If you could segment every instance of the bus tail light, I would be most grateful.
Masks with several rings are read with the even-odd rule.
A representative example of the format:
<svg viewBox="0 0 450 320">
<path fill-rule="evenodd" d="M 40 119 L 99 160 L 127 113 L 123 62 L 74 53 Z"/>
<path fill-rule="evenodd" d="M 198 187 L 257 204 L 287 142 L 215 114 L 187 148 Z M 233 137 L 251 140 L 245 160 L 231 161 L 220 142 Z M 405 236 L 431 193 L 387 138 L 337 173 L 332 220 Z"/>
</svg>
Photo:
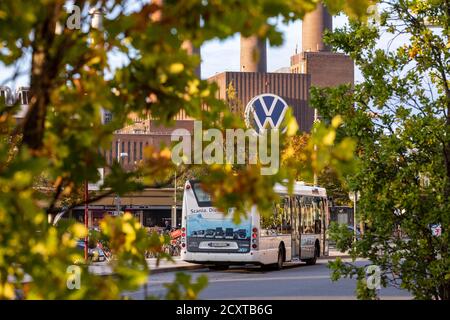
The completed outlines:
<svg viewBox="0 0 450 320">
<path fill-rule="evenodd" d="M 184 248 L 186 245 L 186 232 L 185 234 L 186 229 L 187 228 L 183 227 L 181 229 L 182 232 L 181 237 L 181 246 Z"/>
<path fill-rule="evenodd" d="M 252 247 L 253 249 L 257 249 L 258 247 L 258 228 L 254 227 L 252 230 L 252 234 L 251 239 L 252 237 L 251 243 L 252 241 Z"/>
</svg>

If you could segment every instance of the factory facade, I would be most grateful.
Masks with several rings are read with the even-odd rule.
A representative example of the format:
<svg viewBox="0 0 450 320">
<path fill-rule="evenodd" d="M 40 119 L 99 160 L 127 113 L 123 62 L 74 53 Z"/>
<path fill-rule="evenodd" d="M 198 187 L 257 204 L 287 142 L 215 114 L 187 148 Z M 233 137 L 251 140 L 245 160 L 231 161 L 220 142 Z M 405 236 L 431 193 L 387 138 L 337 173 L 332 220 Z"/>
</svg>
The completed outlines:
<svg viewBox="0 0 450 320">
<path fill-rule="evenodd" d="M 354 84 L 354 64 L 350 57 L 344 54 L 331 52 L 329 47 L 324 44 L 323 37 L 325 30 L 332 30 L 332 18 L 324 5 L 319 4 L 315 11 L 305 15 L 302 26 L 302 51 L 286 59 L 289 66 L 281 72 L 267 72 L 267 47 L 266 40 L 255 37 L 241 38 L 240 43 L 240 70 L 233 72 L 222 72 L 211 77 L 207 80 L 215 83 L 219 86 L 218 98 L 228 100 L 227 91 L 232 86 L 238 101 L 244 106 L 254 97 L 259 94 L 268 93 L 280 96 L 290 107 L 299 125 L 300 131 L 309 132 L 314 121 L 314 111 L 309 105 L 309 91 L 312 86 L 321 87 L 332 87 L 343 84 Z M 170 145 L 170 133 L 176 128 L 183 128 L 193 131 L 193 120 L 181 112 L 176 118 L 175 126 L 171 128 L 163 128 L 150 118 L 144 119 L 135 119 L 133 124 L 116 132 L 107 158 L 108 162 L 116 160 L 119 153 L 124 152 L 131 155 L 131 159 L 122 161 L 122 165 L 130 170 L 141 157 L 135 157 L 135 143 L 139 148 L 141 141 L 144 146 L 151 145 L 158 147 L 162 144 Z M 189 53 L 200 55 L 200 50 L 191 46 L 187 41 L 183 46 Z M 200 66 L 196 72 L 200 78 Z"/>
</svg>

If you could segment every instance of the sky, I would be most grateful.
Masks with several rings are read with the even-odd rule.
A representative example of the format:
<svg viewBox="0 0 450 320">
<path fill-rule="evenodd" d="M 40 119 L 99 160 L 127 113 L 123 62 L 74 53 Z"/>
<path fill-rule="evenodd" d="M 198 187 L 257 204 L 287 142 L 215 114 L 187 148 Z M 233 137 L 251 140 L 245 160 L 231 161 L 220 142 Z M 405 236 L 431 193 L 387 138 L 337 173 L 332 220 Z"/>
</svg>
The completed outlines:
<svg viewBox="0 0 450 320">
<path fill-rule="evenodd" d="M 224 41 L 212 40 L 204 44 L 201 49 L 202 61 L 202 78 L 205 79 L 218 73 L 226 71 L 239 71 L 239 56 L 240 38 L 238 33 L 236 35 Z M 272 72 L 280 68 L 289 66 L 290 62 L 290 58 L 295 52 L 296 46 L 298 46 L 298 51 L 301 52 L 301 21 L 298 21 L 285 25 L 281 23 L 277 26 L 284 36 L 284 44 L 278 47 L 270 47 L 268 44 L 268 72 Z M 12 76 L 13 68 L 5 68 L 5 66 L 0 64 L 0 85 L 8 85 L 13 91 L 20 86 L 29 86 L 29 80 L 27 75 L 21 76 L 17 78 L 15 84 L 10 81 L 4 81 Z M 333 27 L 337 28 L 341 27 L 347 23 L 347 18 L 342 15 L 333 18 Z M 379 47 L 386 48 L 390 37 L 384 36 L 379 43 Z M 355 68 L 355 81 L 358 82 L 362 80 L 359 70 Z M 402 44 L 403 39 L 397 38 L 391 49 Z M 30 64 L 29 59 L 25 59 L 20 65 L 24 68 Z M 113 64 L 121 62 L 114 59 Z"/>
<path fill-rule="evenodd" d="M 207 78 L 221 72 L 228 71 L 239 71 L 239 58 L 240 36 L 237 35 L 225 41 L 211 41 L 207 43 L 201 48 L 202 60 L 202 78 Z M 283 32 L 284 38 L 284 42 L 282 46 L 278 47 L 272 47 L 268 46 L 267 58 L 268 62 L 267 68 L 268 72 L 272 72 L 280 68 L 290 66 L 290 58 L 294 53 L 297 45 L 299 53 L 301 50 L 301 35 L 302 31 L 301 27 L 302 23 L 300 20 L 288 25 L 280 24 L 278 26 L 279 30 Z M 348 20 L 343 16 L 333 17 L 333 27 L 342 27 Z"/>
</svg>

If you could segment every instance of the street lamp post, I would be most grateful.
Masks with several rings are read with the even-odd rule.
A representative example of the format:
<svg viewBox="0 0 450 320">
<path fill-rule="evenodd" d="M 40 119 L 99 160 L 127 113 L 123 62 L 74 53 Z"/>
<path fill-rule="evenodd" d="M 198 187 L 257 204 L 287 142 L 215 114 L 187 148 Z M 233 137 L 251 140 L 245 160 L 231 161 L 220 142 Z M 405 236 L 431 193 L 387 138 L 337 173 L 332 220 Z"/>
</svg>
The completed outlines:
<svg viewBox="0 0 450 320">
<path fill-rule="evenodd" d="M 118 139 L 117 142 L 117 159 L 119 166 L 121 162 L 119 161 L 123 158 L 128 157 L 128 153 L 120 152 L 120 139 Z M 117 194 L 116 199 L 117 199 L 116 204 L 116 210 L 118 216 L 120 212 L 120 198 L 119 194 Z"/>
<path fill-rule="evenodd" d="M 175 168 L 174 185 L 174 205 L 172 215 L 172 225 L 175 229 L 177 226 L 177 188 L 177 171 Z"/>
<path fill-rule="evenodd" d="M 357 237 L 357 230 L 356 215 L 357 203 L 359 196 L 359 191 L 354 191 L 349 193 L 349 197 L 353 202 L 353 223 L 354 241 L 356 241 Z"/>
<path fill-rule="evenodd" d="M 314 170 L 313 182 L 314 186 L 318 186 L 318 176 L 316 172 Z M 318 116 L 318 111 L 315 107 L 314 112 L 314 124 L 315 124 L 319 121 Z M 317 146 L 318 145 L 314 144 L 314 153 L 317 153 Z"/>
<path fill-rule="evenodd" d="M 87 180 L 85 181 L 84 190 L 85 203 L 84 212 L 84 221 L 86 232 L 87 232 L 85 236 L 84 243 L 84 257 L 86 264 L 88 260 L 88 235 L 89 231 L 88 220 L 88 182 Z"/>
<path fill-rule="evenodd" d="M 354 195 L 354 217 L 353 221 L 354 235 L 354 241 L 356 241 L 357 237 L 357 228 L 356 217 L 357 201 L 357 192 L 355 192 Z"/>
<path fill-rule="evenodd" d="M 85 260 L 87 263 L 88 255 L 88 240 L 89 226 L 88 221 L 89 217 L 88 210 L 88 205 L 89 187 L 87 179 L 85 182 L 84 198 L 85 196 L 85 210 L 84 217 L 85 227 L 87 231 L 87 235 L 86 233 L 84 244 L 85 242 L 84 251 Z M 102 11 L 99 9 L 92 8 L 89 13 L 92 15 L 91 27 L 94 28 L 101 30 L 102 28 L 102 20 L 103 18 Z"/>
</svg>

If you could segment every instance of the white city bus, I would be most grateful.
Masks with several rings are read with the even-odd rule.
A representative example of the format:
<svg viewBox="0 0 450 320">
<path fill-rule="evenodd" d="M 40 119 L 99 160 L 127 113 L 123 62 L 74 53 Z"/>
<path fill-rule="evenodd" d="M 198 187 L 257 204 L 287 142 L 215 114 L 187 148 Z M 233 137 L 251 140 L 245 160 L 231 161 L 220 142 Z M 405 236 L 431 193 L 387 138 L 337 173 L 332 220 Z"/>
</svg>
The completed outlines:
<svg viewBox="0 0 450 320">
<path fill-rule="evenodd" d="M 226 268 L 230 265 L 238 265 L 253 264 L 281 269 L 285 261 L 301 260 L 309 264 L 315 264 L 317 258 L 321 255 L 328 254 L 328 246 L 325 235 L 329 215 L 325 188 L 308 186 L 300 182 L 295 182 L 293 194 L 289 195 L 286 187 L 282 185 L 276 185 L 275 190 L 280 196 L 280 202 L 273 205 L 273 213 L 266 215 L 259 215 L 255 205 L 248 214 L 237 226 L 233 221 L 232 214 L 225 215 L 212 206 L 210 196 L 202 190 L 200 182 L 190 180 L 185 183 L 182 212 L 182 242 L 181 259 L 188 262 L 208 265 L 211 268 Z"/>
</svg>

